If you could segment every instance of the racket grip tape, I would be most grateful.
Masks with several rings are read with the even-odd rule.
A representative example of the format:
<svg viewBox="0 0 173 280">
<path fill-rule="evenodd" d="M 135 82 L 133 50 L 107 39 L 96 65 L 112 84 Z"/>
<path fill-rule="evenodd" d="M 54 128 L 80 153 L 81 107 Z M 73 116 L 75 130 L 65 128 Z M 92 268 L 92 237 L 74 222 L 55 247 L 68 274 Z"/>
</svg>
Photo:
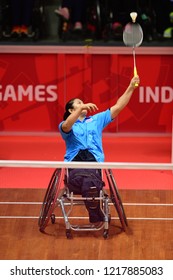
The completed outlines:
<svg viewBox="0 0 173 280">
<path fill-rule="evenodd" d="M 136 65 L 134 68 L 134 77 L 137 77 L 138 76 L 137 71 Z M 135 87 L 138 87 L 138 83 L 135 83 Z"/>
</svg>

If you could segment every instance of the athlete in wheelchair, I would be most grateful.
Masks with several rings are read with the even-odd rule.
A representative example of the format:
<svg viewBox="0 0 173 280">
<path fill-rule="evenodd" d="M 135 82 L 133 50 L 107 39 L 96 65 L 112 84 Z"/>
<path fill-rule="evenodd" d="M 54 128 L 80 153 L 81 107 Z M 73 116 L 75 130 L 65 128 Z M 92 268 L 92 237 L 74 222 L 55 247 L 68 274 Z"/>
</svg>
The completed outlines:
<svg viewBox="0 0 173 280">
<path fill-rule="evenodd" d="M 66 151 L 64 159 L 67 162 L 103 162 L 104 160 L 104 155 L 102 143 L 102 132 L 105 127 L 115 119 L 115 118 L 129 102 L 136 87 L 135 84 L 139 82 L 139 76 L 132 78 L 129 85 L 126 90 L 113 106 L 102 112 L 96 113 L 99 110 L 96 104 L 92 103 L 85 103 L 78 98 L 71 99 L 65 106 L 64 120 L 59 125 L 59 129 L 66 146 Z M 107 236 L 108 231 L 109 213 L 108 211 L 107 196 L 104 192 L 103 188 L 104 184 L 102 176 L 103 175 L 100 169 L 87 169 L 80 167 L 82 168 L 68 168 L 65 178 L 65 192 L 68 192 L 76 194 L 81 194 L 89 215 L 90 228 L 97 230 L 101 228 L 98 224 L 102 223 L 105 227 L 105 236 Z M 43 232 L 50 216 L 53 217 L 52 214 L 57 197 L 65 217 L 67 234 L 69 234 L 70 229 L 76 229 L 70 226 L 68 220 L 68 215 L 66 215 L 63 203 L 64 196 L 58 194 L 60 188 L 56 189 L 56 179 L 58 183 L 63 180 L 61 170 L 56 170 L 53 176 L 47 192 L 45 198 L 39 221 L 40 230 Z M 124 219 L 121 214 L 119 208 L 121 204 L 119 196 L 118 196 L 113 176 L 111 170 L 106 170 L 106 174 L 111 194 L 112 201 L 119 214 L 122 224 L 124 225 Z M 85 230 L 83 226 L 81 230 Z"/>
</svg>

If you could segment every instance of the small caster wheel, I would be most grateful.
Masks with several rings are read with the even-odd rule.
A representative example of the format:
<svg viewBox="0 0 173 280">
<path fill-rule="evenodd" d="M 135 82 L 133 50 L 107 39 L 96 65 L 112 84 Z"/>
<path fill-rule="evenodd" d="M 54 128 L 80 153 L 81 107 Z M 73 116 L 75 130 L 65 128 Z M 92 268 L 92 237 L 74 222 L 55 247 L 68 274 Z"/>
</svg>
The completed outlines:
<svg viewBox="0 0 173 280">
<path fill-rule="evenodd" d="M 52 224 L 55 224 L 55 214 L 52 214 L 51 216 L 51 220 Z"/>
<path fill-rule="evenodd" d="M 107 239 L 108 237 L 108 230 L 104 230 L 103 235 L 104 239 Z"/>
<path fill-rule="evenodd" d="M 41 233 L 44 233 L 44 228 L 40 227 L 40 229 L 39 229 Z"/>
<path fill-rule="evenodd" d="M 66 230 L 66 235 L 67 239 L 71 239 L 72 237 L 71 230 L 69 229 Z"/>
</svg>

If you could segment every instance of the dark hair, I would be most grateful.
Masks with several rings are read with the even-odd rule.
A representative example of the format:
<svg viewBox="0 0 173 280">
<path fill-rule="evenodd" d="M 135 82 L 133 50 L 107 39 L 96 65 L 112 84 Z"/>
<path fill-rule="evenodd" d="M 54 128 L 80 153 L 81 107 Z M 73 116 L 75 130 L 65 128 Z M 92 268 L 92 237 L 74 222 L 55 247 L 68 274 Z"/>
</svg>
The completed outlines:
<svg viewBox="0 0 173 280">
<path fill-rule="evenodd" d="M 69 109 L 73 109 L 73 105 L 74 101 L 76 98 L 74 98 L 70 100 L 66 103 L 65 110 L 65 112 L 63 118 L 65 121 L 71 113 L 70 114 Z"/>
</svg>

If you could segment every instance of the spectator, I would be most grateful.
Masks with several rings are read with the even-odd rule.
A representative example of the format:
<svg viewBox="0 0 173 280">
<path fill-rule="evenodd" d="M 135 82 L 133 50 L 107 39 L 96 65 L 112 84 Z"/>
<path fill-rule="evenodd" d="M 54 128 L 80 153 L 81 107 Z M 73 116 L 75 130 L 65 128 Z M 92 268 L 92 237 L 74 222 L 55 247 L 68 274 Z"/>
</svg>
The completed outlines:
<svg viewBox="0 0 173 280">
<path fill-rule="evenodd" d="M 33 33 L 30 33 L 29 28 L 31 26 L 32 22 L 32 16 L 34 1 L 36 0 L 10 0 L 12 16 L 12 27 L 11 36 L 14 37 L 24 36 L 25 37 L 29 37 L 33 36 Z"/>
<path fill-rule="evenodd" d="M 83 26 L 83 24 L 85 20 L 85 15 L 87 6 L 87 0 L 62 0 L 61 8 L 55 10 L 55 14 L 56 13 L 60 16 L 61 16 L 66 20 L 68 21 L 70 19 L 74 27 L 74 30 L 81 30 Z"/>
<path fill-rule="evenodd" d="M 168 39 L 172 39 L 173 37 L 173 0 L 169 0 L 167 11 L 166 15 L 165 13 L 165 18 L 167 25 L 167 26 L 164 31 L 163 33 L 163 37 Z"/>
</svg>

